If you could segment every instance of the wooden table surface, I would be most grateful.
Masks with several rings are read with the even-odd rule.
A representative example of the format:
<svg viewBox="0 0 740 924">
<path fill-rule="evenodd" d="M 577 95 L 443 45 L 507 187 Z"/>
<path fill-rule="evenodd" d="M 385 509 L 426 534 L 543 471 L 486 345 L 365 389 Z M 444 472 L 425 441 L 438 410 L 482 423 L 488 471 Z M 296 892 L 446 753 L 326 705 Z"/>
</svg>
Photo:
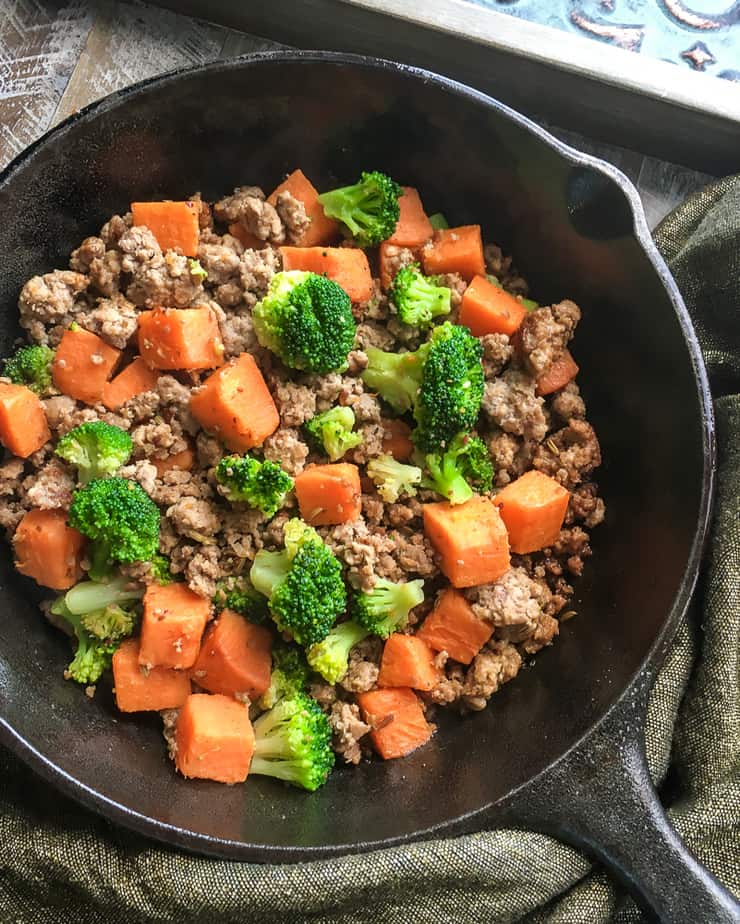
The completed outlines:
<svg viewBox="0 0 740 924">
<path fill-rule="evenodd" d="M 68 0 L 64 5 L 43 0 L 0 0 L 0 168 L 50 127 L 87 103 L 137 81 L 181 66 L 236 56 L 247 52 L 278 47 L 274 42 L 135 2 L 126 3 L 107 0 Z M 553 132 L 575 146 L 611 161 L 633 180 L 642 198 L 649 224 L 654 227 L 666 213 L 713 177 L 642 155 L 636 151 L 592 142 L 581 136 L 552 128 Z"/>
</svg>

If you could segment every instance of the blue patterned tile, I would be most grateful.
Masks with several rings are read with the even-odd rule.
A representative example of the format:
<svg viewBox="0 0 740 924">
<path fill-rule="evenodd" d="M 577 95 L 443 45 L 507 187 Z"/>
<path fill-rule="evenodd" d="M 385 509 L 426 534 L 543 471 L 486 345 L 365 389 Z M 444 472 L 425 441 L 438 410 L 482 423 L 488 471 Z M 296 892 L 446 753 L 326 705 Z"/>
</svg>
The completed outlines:
<svg viewBox="0 0 740 924">
<path fill-rule="evenodd" d="M 740 81 L 740 0 L 605 0 L 469 0 L 479 5 L 581 35 L 619 47 L 727 79 Z"/>
</svg>

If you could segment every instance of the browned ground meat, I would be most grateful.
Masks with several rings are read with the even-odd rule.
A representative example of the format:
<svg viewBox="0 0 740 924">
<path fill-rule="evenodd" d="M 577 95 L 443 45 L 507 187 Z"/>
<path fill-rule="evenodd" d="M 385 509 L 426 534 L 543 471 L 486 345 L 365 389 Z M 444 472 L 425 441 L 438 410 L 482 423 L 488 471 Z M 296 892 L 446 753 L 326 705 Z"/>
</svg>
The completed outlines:
<svg viewBox="0 0 740 924">
<path fill-rule="evenodd" d="M 298 430 L 290 427 L 281 427 L 265 440 L 262 448 L 265 459 L 280 463 L 284 470 L 293 475 L 297 474 L 302 471 L 309 453 L 309 447 L 303 440 Z"/>
<path fill-rule="evenodd" d="M 590 473 L 601 464 L 601 455 L 599 443 L 594 431 L 589 422 L 573 419 L 568 426 L 555 433 L 536 449 L 532 463 L 534 468 L 554 478 L 570 489 L 575 488 L 584 480 L 584 476 Z"/>
<path fill-rule="evenodd" d="M 316 395 L 312 390 L 306 387 L 281 378 L 275 377 L 272 393 L 279 411 L 282 425 L 286 427 L 299 427 L 316 414 Z"/>
<path fill-rule="evenodd" d="M 575 382 L 571 382 L 562 389 L 552 395 L 551 404 L 552 411 L 563 421 L 568 422 L 574 418 L 584 418 L 586 412 L 585 403 L 580 395 L 580 391 L 578 386 Z"/>
<path fill-rule="evenodd" d="M 499 375 L 511 358 L 513 353 L 513 348 L 507 335 L 494 333 L 483 336 L 479 338 L 484 351 L 483 364 L 486 379 L 492 379 Z"/>
<path fill-rule="evenodd" d="M 366 321 L 357 326 L 356 342 L 359 347 L 364 350 L 371 346 L 385 351 L 391 350 L 396 340 L 386 327 L 370 321 Z"/>
<path fill-rule="evenodd" d="M 35 276 L 24 285 L 19 298 L 20 325 L 27 330 L 30 337 L 35 342 L 55 346 L 59 343 L 64 331 L 75 318 L 76 314 L 80 309 L 75 301 L 87 288 L 89 281 L 87 276 L 71 270 L 56 270 L 41 276 Z"/>
<path fill-rule="evenodd" d="M 266 201 L 263 191 L 257 187 L 248 186 L 236 188 L 233 193 L 216 203 L 213 210 L 215 218 L 222 222 L 239 224 L 248 232 L 261 240 L 276 244 L 285 242 L 285 229 L 276 209 Z"/>
<path fill-rule="evenodd" d="M 334 702 L 329 713 L 329 719 L 333 735 L 333 748 L 337 754 L 341 756 L 346 763 L 358 764 L 362 755 L 359 743 L 360 739 L 372 729 L 361 720 L 358 705 L 345 702 Z"/>
<path fill-rule="evenodd" d="M 304 203 L 296 198 L 287 190 L 283 190 L 277 196 L 275 208 L 285 228 L 287 238 L 290 243 L 296 243 L 311 224 L 311 220 L 307 215 Z"/>
<path fill-rule="evenodd" d="M 494 583 L 476 586 L 465 591 L 474 613 L 480 618 L 492 623 L 496 628 L 497 637 L 516 642 L 522 641 L 533 633 L 549 593 L 544 587 L 531 579 L 523 568 L 510 568 L 504 576 Z"/>
<path fill-rule="evenodd" d="M 340 681 L 340 686 L 348 692 L 357 693 L 367 691 L 376 687 L 383 644 L 379 638 L 370 636 L 352 649 L 350 653 L 348 671 Z"/>
<path fill-rule="evenodd" d="M 488 271 L 497 278 L 501 285 L 510 293 L 527 296 L 529 289 L 527 283 L 518 273 L 513 265 L 512 258 L 504 255 L 500 247 L 495 244 L 487 244 L 484 248 L 484 257 Z"/>
<path fill-rule="evenodd" d="M 519 334 L 521 347 L 521 353 L 525 366 L 533 376 L 539 375 L 546 369 L 560 356 L 573 335 L 581 316 L 580 308 L 573 301 L 564 301 L 551 307 L 544 307 L 528 313 L 521 326 Z"/>
<path fill-rule="evenodd" d="M 402 573 L 394 557 L 396 546 L 395 539 L 379 531 L 370 530 L 362 517 L 355 521 L 320 530 L 326 542 L 346 567 L 348 580 L 353 585 L 364 590 L 370 590 L 374 585 L 378 576 L 393 580 L 401 580 Z"/>
<path fill-rule="evenodd" d="M 531 377 L 516 369 L 508 369 L 498 378 L 486 382 L 482 404 L 482 409 L 492 422 L 506 432 L 537 441 L 543 439 L 548 430 L 548 423 L 544 407 L 544 399 L 535 395 L 535 382 Z"/>
<path fill-rule="evenodd" d="M 59 508 L 68 509 L 72 501 L 72 495 L 76 484 L 70 467 L 59 459 L 53 458 L 47 464 L 36 473 L 28 477 L 24 482 L 25 494 L 25 501 L 28 506 L 46 509 Z"/>
<path fill-rule="evenodd" d="M 134 305 L 118 292 L 111 297 L 98 299 L 94 309 L 77 314 L 76 321 L 87 330 L 98 335 L 109 344 L 119 349 L 124 349 L 136 331 L 138 326 L 137 311 Z"/>
<path fill-rule="evenodd" d="M 525 440 L 508 433 L 498 430 L 490 439 L 488 444 L 494 466 L 494 485 L 501 487 L 516 479 L 530 467 L 532 456 L 538 444 L 532 440 Z"/>
<path fill-rule="evenodd" d="M 466 672 L 462 690 L 462 698 L 464 705 L 473 710 L 478 711 L 485 708 L 487 701 L 502 685 L 515 677 L 522 664 L 522 659 L 518 651 L 510 642 L 497 640 L 492 642 L 477 655 Z"/>
<path fill-rule="evenodd" d="M 124 272 L 130 274 L 131 280 L 126 289 L 126 296 L 136 306 L 150 308 L 164 306 L 180 308 L 189 307 L 203 297 L 203 287 L 199 276 L 191 272 L 191 263 L 189 259 L 173 251 L 162 252 L 154 236 L 145 226 L 135 226 L 124 232 L 118 242 L 118 246 L 122 252 L 121 266 Z"/>
<path fill-rule="evenodd" d="M 566 517 L 566 525 L 581 519 L 588 528 L 592 528 L 603 522 L 605 514 L 605 507 L 604 502 L 597 494 L 597 486 L 591 483 L 581 485 L 572 492 Z"/>
</svg>

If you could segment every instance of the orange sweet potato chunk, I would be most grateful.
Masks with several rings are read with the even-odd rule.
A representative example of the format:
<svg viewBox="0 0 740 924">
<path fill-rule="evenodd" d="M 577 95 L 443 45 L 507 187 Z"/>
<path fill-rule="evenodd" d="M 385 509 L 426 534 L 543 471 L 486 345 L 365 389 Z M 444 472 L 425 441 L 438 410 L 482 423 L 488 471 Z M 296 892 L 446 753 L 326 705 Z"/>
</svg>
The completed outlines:
<svg viewBox="0 0 740 924">
<path fill-rule="evenodd" d="M 57 590 L 65 590 L 74 585 L 82 577 L 81 560 L 85 539 L 78 531 L 67 525 L 67 512 L 57 509 L 33 509 L 24 515 L 16 530 L 13 540 L 16 567 L 19 572 L 34 579 L 40 585 Z"/>
<path fill-rule="evenodd" d="M 526 554 L 551 546 L 558 538 L 571 495 L 558 481 L 539 471 L 532 470 L 519 477 L 496 494 L 493 501 L 500 511 L 501 517 L 508 531 L 510 547 L 516 554 Z"/>
<path fill-rule="evenodd" d="M 364 721 L 374 728 L 369 734 L 376 751 L 384 759 L 404 757 L 428 741 L 435 729 L 426 720 L 421 704 L 412 690 L 408 688 L 385 688 L 357 694 L 357 699 Z"/>
<path fill-rule="evenodd" d="M 177 718 L 175 732 L 176 750 L 175 761 L 177 769 L 184 777 L 206 779 L 229 784 L 242 782 L 247 778 L 254 748 L 254 734 L 246 705 L 230 697 L 217 694 L 191 694 L 182 707 Z"/>
<path fill-rule="evenodd" d="M 415 637 L 422 639 L 435 651 L 446 651 L 451 658 L 463 664 L 470 664 L 475 656 L 492 635 L 494 629 L 493 625 L 477 617 L 465 597 L 456 590 L 449 588 L 440 595 L 433 610 L 427 617 Z"/>
<path fill-rule="evenodd" d="M 358 467 L 350 463 L 333 463 L 321 465 L 311 465 L 295 477 L 295 491 L 301 515 L 306 522 L 314 526 L 339 524 L 356 520 L 361 514 L 361 481 Z"/>
<path fill-rule="evenodd" d="M 566 349 L 558 358 L 536 378 L 536 395 L 541 396 L 549 395 L 563 388 L 577 376 L 579 369 L 570 352 Z"/>
<path fill-rule="evenodd" d="M 0 442 L 12 454 L 25 459 L 43 446 L 51 437 L 44 408 L 38 396 L 30 389 L 22 385 L 0 383 Z"/>
<path fill-rule="evenodd" d="M 435 231 L 432 241 L 423 248 L 422 253 L 424 272 L 429 275 L 449 273 L 457 273 L 468 282 L 478 275 L 483 276 L 485 272 L 485 266 L 480 225 L 469 225 Z"/>
<path fill-rule="evenodd" d="M 212 433 L 232 451 L 244 452 L 262 444 L 279 426 L 280 418 L 272 396 L 253 357 L 246 352 L 223 366 L 211 375 L 191 398 L 190 405 L 191 412 L 204 429 Z"/>
<path fill-rule="evenodd" d="M 418 636 L 395 633 L 388 638 L 383 649 L 377 685 L 381 687 L 409 687 L 416 690 L 427 691 L 433 690 L 441 678 L 441 671 L 434 665 L 434 654 L 427 642 Z"/>
<path fill-rule="evenodd" d="M 309 226 L 294 243 L 300 247 L 309 247 L 328 244 L 337 237 L 339 230 L 339 224 L 325 215 L 322 204 L 318 201 L 319 193 L 301 170 L 297 169 L 286 178 L 269 196 L 267 201 L 272 205 L 276 206 L 278 195 L 282 192 L 287 192 L 303 204 L 306 214 L 310 221 Z"/>
<path fill-rule="evenodd" d="M 394 232 L 387 240 L 387 243 L 403 247 L 414 248 L 423 244 L 432 237 L 433 229 L 422 203 L 418 192 L 415 188 L 403 186 L 403 195 L 399 198 L 400 216 Z"/>
<path fill-rule="evenodd" d="M 210 601 L 194 593 L 183 583 L 174 583 L 164 586 L 153 584 L 148 585 L 143 600 L 144 609 L 141 628 L 141 642 L 138 662 L 145 667 L 158 666 L 179 669 L 191 668 L 198 656 L 202 635 L 212 610 Z"/>
<path fill-rule="evenodd" d="M 169 249 L 179 249 L 184 256 L 197 257 L 199 241 L 199 211 L 197 203 L 190 201 L 157 201 L 153 202 L 131 202 L 132 219 L 135 226 L 147 226 L 164 252 Z"/>
<path fill-rule="evenodd" d="M 182 707 L 191 692 L 190 678 L 186 672 L 163 667 L 142 668 L 139 662 L 140 644 L 138 639 L 131 638 L 123 641 L 113 655 L 112 666 L 116 703 L 119 710 L 125 712 L 155 711 Z"/>
<path fill-rule="evenodd" d="M 105 387 L 121 355 L 121 351 L 109 345 L 96 335 L 81 328 L 70 328 L 64 332 L 52 363 L 52 377 L 54 385 L 64 394 L 91 405 L 101 403 Z"/>
<path fill-rule="evenodd" d="M 265 627 L 249 623 L 243 616 L 225 608 L 206 631 L 198 657 L 189 674 L 200 687 L 211 692 L 233 696 L 244 692 L 253 701 L 263 694 L 270 685 L 272 636 Z"/>
<path fill-rule="evenodd" d="M 149 367 L 142 357 L 136 357 L 132 362 L 109 382 L 104 385 L 102 396 L 102 402 L 108 410 L 115 411 L 132 398 L 138 395 L 154 389 L 158 379 L 158 373 Z"/>
<path fill-rule="evenodd" d="M 505 334 L 510 337 L 517 331 L 527 314 L 527 310 L 514 296 L 492 283 L 483 276 L 475 276 L 463 294 L 460 308 L 459 323 L 468 327 L 476 337 L 494 333 Z"/>
<path fill-rule="evenodd" d="M 181 309 L 163 308 L 142 312 L 139 316 L 138 339 L 140 355 L 151 368 L 161 370 L 201 370 L 215 368 L 223 362 L 224 348 L 216 315 L 207 307 Z"/>
<path fill-rule="evenodd" d="M 506 528 L 497 508 L 489 498 L 477 496 L 463 504 L 453 505 L 447 502 L 428 503 L 423 506 L 424 530 L 440 556 L 440 568 L 455 587 L 466 587 L 496 581 L 510 568 L 509 542 Z"/>
<path fill-rule="evenodd" d="M 343 288 L 353 302 L 359 303 L 367 301 L 371 297 L 373 289 L 371 272 L 367 257 L 362 249 L 335 247 L 296 247 L 282 246 L 280 250 L 284 270 L 302 270 L 327 276 Z"/>
</svg>

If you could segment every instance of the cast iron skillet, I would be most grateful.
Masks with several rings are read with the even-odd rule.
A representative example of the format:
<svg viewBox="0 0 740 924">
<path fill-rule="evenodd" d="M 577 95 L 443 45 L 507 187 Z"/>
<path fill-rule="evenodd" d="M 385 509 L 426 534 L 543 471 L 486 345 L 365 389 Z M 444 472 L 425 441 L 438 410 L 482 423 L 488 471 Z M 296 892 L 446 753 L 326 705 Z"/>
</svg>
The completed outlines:
<svg viewBox="0 0 740 924">
<path fill-rule="evenodd" d="M 3 255 L 1 351 L 6 355 L 16 335 L 16 298 L 27 277 L 63 265 L 70 249 L 133 199 L 182 198 L 199 188 L 208 200 L 250 181 L 269 188 L 298 164 L 321 187 L 353 179 L 360 169 L 378 168 L 421 190 L 430 211 L 443 211 L 454 224 L 483 221 L 485 236 L 511 251 L 541 302 L 572 296 L 586 308 L 576 345 L 582 384 L 606 459 L 600 480 L 610 513 L 594 537 L 595 557 L 577 591 L 578 617 L 564 624 L 559 642 L 494 698 L 486 712 L 463 720 L 450 716 L 430 745 L 407 759 L 337 771 L 324 789 L 312 796 L 260 778 L 235 788 L 178 779 L 166 759 L 157 721 L 118 716 L 104 691 L 91 700 L 61 677 L 68 643 L 38 617 L 30 585 L 13 573 L 7 553 L 0 563 L 0 730 L 3 740 L 40 774 L 88 806 L 129 827 L 168 843 L 225 857 L 270 861 L 299 861 L 513 822 L 553 833 L 591 851 L 611 867 L 647 905 L 671 922 L 736 921 L 737 905 L 684 848 L 664 817 L 645 768 L 642 742 L 645 702 L 651 683 L 694 587 L 711 507 L 714 452 L 710 396 L 699 350 L 679 293 L 652 244 L 635 190 L 616 169 L 560 144 L 540 128 L 485 95 L 425 71 L 359 57 L 310 52 L 264 54 L 179 72 L 122 91 L 66 121 L 21 155 L 0 178 L 0 251 Z"/>
</svg>

